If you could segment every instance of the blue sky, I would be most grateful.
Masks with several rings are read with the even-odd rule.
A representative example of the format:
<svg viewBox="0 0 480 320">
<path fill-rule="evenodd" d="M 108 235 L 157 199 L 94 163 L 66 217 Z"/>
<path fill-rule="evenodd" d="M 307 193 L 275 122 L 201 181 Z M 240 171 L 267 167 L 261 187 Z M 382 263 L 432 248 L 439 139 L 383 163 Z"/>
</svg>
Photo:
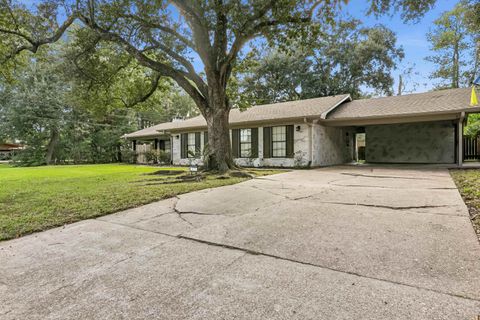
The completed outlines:
<svg viewBox="0 0 480 320">
<path fill-rule="evenodd" d="M 435 7 L 424 16 L 421 20 L 416 23 L 409 23 L 405 24 L 400 17 L 400 13 L 392 16 L 383 16 L 377 19 L 375 17 L 366 15 L 368 5 L 366 1 L 356 0 L 350 0 L 349 5 L 342 7 L 342 12 L 346 13 L 362 21 L 367 26 L 373 26 L 376 24 L 382 24 L 394 31 L 397 35 L 397 44 L 403 46 L 405 53 L 405 57 L 399 66 L 410 66 L 415 65 L 415 70 L 419 75 L 412 77 L 413 81 L 419 84 L 414 92 L 424 92 L 431 89 L 435 80 L 431 80 L 428 78 L 433 69 L 433 65 L 423 59 L 431 53 L 430 48 L 426 36 L 435 19 L 439 17 L 443 12 L 451 10 L 460 1 L 444 0 L 437 0 Z M 397 82 L 399 70 L 393 73 Z M 407 90 L 413 89 L 412 86 L 407 83 Z"/>
</svg>

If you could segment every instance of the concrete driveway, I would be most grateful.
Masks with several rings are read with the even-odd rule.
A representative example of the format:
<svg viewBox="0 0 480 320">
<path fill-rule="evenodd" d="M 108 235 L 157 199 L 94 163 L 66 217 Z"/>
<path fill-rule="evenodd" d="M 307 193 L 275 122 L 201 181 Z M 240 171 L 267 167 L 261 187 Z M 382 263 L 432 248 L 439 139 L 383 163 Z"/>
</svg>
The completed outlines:
<svg viewBox="0 0 480 320">
<path fill-rule="evenodd" d="M 0 319 L 357 319 L 474 319 L 480 312 L 480 246 L 469 220 L 467 210 L 447 171 L 440 169 L 418 169 L 379 167 L 336 167 L 323 169 L 296 171 L 255 179 L 236 185 L 195 192 L 93 220 L 88 220 L 14 240 L 0 243 Z"/>
</svg>

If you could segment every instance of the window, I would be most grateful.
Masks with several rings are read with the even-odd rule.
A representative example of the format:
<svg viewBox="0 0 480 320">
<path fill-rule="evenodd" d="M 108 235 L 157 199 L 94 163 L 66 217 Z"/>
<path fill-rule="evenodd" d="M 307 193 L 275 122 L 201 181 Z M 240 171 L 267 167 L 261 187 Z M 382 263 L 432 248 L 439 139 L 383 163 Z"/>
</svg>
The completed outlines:
<svg viewBox="0 0 480 320">
<path fill-rule="evenodd" d="M 272 127 L 272 156 L 275 157 L 286 157 L 286 146 L 287 142 L 286 131 L 286 126 L 279 126 L 277 127 Z"/>
<path fill-rule="evenodd" d="M 187 140 L 187 157 L 190 158 L 195 158 L 196 152 L 195 133 L 188 133 Z"/>
<path fill-rule="evenodd" d="M 250 158 L 252 155 L 252 140 L 251 129 L 241 129 L 240 132 L 240 157 L 243 158 Z"/>
</svg>

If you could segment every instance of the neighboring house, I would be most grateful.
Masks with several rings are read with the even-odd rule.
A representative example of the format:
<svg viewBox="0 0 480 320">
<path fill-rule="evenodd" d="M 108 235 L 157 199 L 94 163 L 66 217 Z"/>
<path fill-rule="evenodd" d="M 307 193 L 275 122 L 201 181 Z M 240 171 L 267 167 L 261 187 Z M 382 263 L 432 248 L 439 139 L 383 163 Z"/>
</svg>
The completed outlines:
<svg viewBox="0 0 480 320">
<path fill-rule="evenodd" d="M 306 166 L 324 166 L 348 163 L 356 158 L 357 144 L 357 134 L 365 134 L 365 161 L 373 163 L 412 163 L 461 164 L 463 160 L 462 139 L 466 114 L 480 111 L 480 107 L 469 107 L 470 89 L 452 89 L 425 93 L 391 97 L 357 100 L 353 101 L 349 95 L 342 95 L 272 104 L 252 107 L 243 112 L 233 108 L 230 114 L 232 152 L 237 164 L 244 166 L 266 166 L 283 167 Z M 154 148 L 164 150 L 171 153 L 172 163 L 176 165 L 201 164 L 202 151 L 207 142 L 206 123 L 202 116 L 185 120 L 159 124 L 124 136 L 131 141 L 134 147 L 140 143 L 148 143 Z"/>
<path fill-rule="evenodd" d="M 14 154 L 16 152 L 15 151 L 23 149 L 23 145 L 14 143 L 0 143 L 0 160 L 10 160 Z"/>
</svg>

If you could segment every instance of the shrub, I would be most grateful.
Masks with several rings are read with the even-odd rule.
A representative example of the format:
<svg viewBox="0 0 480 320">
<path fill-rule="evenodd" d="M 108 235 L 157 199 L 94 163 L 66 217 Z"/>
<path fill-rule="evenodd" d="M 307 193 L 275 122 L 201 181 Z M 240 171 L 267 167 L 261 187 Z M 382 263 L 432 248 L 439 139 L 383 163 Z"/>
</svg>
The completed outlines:
<svg viewBox="0 0 480 320">
<path fill-rule="evenodd" d="M 136 160 L 137 156 L 136 152 L 130 149 L 123 149 L 121 152 L 121 157 L 122 162 L 127 163 L 136 163 Z"/>
</svg>

